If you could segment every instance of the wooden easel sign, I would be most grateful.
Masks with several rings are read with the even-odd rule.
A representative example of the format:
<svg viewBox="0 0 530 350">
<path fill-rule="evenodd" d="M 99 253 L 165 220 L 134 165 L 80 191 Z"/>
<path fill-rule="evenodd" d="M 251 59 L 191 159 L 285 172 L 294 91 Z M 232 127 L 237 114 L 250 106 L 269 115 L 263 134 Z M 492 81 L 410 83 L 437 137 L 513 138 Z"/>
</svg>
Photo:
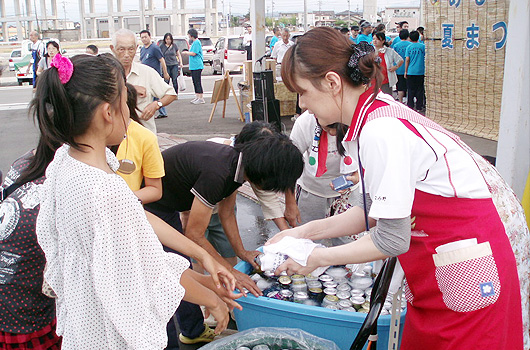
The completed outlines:
<svg viewBox="0 0 530 350">
<path fill-rule="evenodd" d="M 231 91 L 236 102 L 240 116 L 240 120 L 244 123 L 244 119 L 242 111 L 233 86 L 232 79 L 230 75 L 228 70 L 226 70 L 223 78 L 215 81 L 211 102 L 209 102 L 214 104 L 208 122 L 211 123 L 217 105 L 219 101 L 223 101 L 223 109 L 222 118 L 225 118 L 226 104 L 228 99 Z"/>
</svg>

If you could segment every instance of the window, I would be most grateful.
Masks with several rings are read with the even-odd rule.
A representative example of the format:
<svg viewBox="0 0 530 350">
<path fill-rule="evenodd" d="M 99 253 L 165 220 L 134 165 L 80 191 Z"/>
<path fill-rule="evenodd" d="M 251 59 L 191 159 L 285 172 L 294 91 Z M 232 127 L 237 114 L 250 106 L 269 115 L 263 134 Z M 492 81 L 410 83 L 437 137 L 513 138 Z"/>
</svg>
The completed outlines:
<svg viewBox="0 0 530 350">
<path fill-rule="evenodd" d="M 228 40 L 228 49 L 231 50 L 244 50 L 243 43 L 243 38 L 231 38 L 229 39 Z"/>
</svg>

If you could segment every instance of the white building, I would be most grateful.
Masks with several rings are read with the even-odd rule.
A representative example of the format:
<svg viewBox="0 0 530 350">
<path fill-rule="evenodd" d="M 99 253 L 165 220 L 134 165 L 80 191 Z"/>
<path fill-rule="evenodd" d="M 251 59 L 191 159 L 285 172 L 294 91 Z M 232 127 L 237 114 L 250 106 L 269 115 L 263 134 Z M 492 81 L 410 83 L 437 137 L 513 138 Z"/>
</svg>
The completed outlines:
<svg viewBox="0 0 530 350">
<path fill-rule="evenodd" d="M 409 24 L 409 30 L 412 30 L 416 28 L 421 25 L 421 9 L 419 4 L 416 6 L 387 6 L 386 9 L 381 12 L 382 21 L 386 24 L 387 30 L 391 32 L 395 30 L 395 22 L 407 21 Z"/>
</svg>

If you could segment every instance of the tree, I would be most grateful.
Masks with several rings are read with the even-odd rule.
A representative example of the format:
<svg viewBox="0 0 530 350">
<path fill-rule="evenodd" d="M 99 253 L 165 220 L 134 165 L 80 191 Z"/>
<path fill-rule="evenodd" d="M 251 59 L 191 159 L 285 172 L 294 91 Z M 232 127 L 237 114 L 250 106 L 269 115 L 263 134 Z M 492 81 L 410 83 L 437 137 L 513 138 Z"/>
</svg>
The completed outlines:
<svg viewBox="0 0 530 350">
<path fill-rule="evenodd" d="M 239 16 L 231 16 L 230 19 L 230 26 L 233 27 L 237 27 L 239 26 L 240 18 Z"/>
</svg>

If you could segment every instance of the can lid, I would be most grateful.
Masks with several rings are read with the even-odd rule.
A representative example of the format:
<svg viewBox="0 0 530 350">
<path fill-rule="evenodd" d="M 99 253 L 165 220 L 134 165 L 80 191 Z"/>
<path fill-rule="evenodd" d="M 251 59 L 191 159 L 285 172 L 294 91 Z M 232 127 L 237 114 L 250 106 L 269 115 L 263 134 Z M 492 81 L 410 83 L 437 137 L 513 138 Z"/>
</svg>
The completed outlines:
<svg viewBox="0 0 530 350">
<path fill-rule="evenodd" d="M 326 295 L 324 299 L 329 302 L 337 303 L 339 301 L 338 297 L 337 297 L 334 295 Z"/>
<path fill-rule="evenodd" d="M 283 297 L 291 297 L 293 296 L 293 292 L 289 290 L 281 290 L 280 292 Z"/>
<path fill-rule="evenodd" d="M 323 292 L 324 291 L 320 288 L 311 288 L 310 287 L 309 292 L 316 294 L 319 294 Z"/>
<path fill-rule="evenodd" d="M 336 295 L 337 293 L 337 289 L 335 288 L 325 288 L 324 291 L 325 294 L 330 295 Z"/>
<path fill-rule="evenodd" d="M 279 279 L 279 283 L 282 284 L 287 285 L 285 284 L 290 284 L 291 282 L 291 278 L 288 276 L 280 276 Z"/>
<path fill-rule="evenodd" d="M 303 275 L 299 274 L 294 274 L 296 275 L 292 275 L 291 278 L 293 280 L 305 280 L 305 277 Z"/>
<path fill-rule="evenodd" d="M 333 281 L 333 277 L 329 275 L 325 274 L 323 275 L 322 275 L 318 278 L 323 282 L 328 282 Z"/>
<path fill-rule="evenodd" d="M 305 292 L 299 291 L 294 293 L 294 298 L 297 299 L 306 299 L 308 298 L 308 294 Z"/>
<path fill-rule="evenodd" d="M 337 294 L 336 294 L 339 299 L 346 299 L 350 298 L 351 295 L 350 294 L 348 291 L 337 291 Z"/>
</svg>

